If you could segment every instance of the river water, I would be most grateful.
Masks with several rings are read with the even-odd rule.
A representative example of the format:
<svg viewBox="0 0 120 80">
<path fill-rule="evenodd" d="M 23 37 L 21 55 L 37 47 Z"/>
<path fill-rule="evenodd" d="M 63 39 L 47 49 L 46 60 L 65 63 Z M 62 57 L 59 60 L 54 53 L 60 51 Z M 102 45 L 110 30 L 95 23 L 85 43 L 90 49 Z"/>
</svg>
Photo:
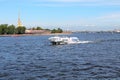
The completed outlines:
<svg viewBox="0 0 120 80">
<path fill-rule="evenodd" d="M 48 38 L 52 36 L 48 35 L 50 36 L 31 36 L 11 37 L 0 37 L 0 80 L 120 80 L 120 34 L 116 33 L 74 33 L 67 36 L 74 36 L 78 37 L 81 41 L 92 41 L 89 43 L 77 44 L 65 45 L 61 45 L 53 46 L 49 43 Z"/>
</svg>

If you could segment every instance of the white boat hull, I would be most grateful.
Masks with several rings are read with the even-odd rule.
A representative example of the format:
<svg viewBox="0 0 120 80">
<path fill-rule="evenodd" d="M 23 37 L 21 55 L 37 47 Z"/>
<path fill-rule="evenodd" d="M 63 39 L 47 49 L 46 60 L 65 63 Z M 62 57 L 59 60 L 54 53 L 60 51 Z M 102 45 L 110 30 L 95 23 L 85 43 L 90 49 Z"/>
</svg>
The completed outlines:
<svg viewBox="0 0 120 80">
<path fill-rule="evenodd" d="M 82 42 L 76 37 L 61 37 L 57 36 L 55 37 L 50 37 L 49 40 L 53 45 L 57 45 L 66 44 L 78 44 Z"/>
</svg>

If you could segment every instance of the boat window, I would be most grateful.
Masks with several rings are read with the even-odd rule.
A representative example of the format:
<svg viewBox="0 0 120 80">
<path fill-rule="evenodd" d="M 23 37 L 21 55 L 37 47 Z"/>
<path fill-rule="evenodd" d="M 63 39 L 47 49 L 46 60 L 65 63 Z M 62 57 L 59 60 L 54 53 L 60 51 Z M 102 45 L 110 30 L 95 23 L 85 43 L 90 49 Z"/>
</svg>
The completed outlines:
<svg viewBox="0 0 120 80">
<path fill-rule="evenodd" d="M 72 41 L 78 42 L 80 40 L 76 39 L 72 39 Z"/>
<path fill-rule="evenodd" d="M 68 39 L 63 39 L 63 41 L 68 41 Z"/>
</svg>

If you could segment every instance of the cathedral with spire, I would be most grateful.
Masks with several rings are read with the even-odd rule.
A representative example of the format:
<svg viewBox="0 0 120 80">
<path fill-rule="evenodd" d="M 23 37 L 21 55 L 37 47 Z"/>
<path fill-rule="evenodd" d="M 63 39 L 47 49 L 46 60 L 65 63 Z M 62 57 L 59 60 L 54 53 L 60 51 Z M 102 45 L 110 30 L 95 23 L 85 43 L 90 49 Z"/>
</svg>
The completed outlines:
<svg viewBox="0 0 120 80">
<path fill-rule="evenodd" d="M 20 12 L 18 15 L 18 27 L 21 27 L 22 25 L 22 23 L 20 19 Z"/>
</svg>

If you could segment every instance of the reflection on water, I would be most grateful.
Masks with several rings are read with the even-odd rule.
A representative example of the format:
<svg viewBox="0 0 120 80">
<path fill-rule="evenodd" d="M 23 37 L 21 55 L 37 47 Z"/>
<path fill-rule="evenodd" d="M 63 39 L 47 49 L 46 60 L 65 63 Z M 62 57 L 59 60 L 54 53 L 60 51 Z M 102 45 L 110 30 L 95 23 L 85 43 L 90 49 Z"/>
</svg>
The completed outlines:
<svg viewBox="0 0 120 80">
<path fill-rule="evenodd" d="M 120 34 L 102 33 L 80 33 L 76 34 L 73 34 L 68 36 L 76 36 L 80 38 L 80 40 L 85 41 L 92 41 L 92 43 L 69 45 L 63 45 L 53 46 L 49 44 L 48 39 L 51 36 L 34 36 L 14 37 L 0 37 L 0 80 L 91 80 L 114 80 L 112 79 L 119 80 L 120 78 L 120 49 L 119 51 L 120 43 Z"/>
</svg>

